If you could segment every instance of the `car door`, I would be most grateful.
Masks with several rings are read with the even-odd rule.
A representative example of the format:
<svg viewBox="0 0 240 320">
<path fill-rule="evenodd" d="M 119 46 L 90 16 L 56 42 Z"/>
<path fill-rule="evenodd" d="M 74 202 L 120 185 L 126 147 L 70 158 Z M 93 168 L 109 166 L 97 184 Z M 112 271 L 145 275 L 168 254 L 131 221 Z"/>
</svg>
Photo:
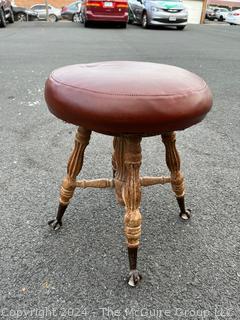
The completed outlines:
<svg viewBox="0 0 240 320">
<path fill-rule="evenodd" d="M 73 16 L 78 10 L 77 4 L 76 3 L 72 3 L 74 4 L 68 6 L 68 9 L 66 13 L 65 12 L 65 16 L 69 19 L 67 20 L 71 20 Z"/>
<path fill-rule="evenodd" d="M 38 10 L 39 14 L 39 18 L 42 19 L 46 19 L 46 6 L 44 5 L 39 5 L 39 9 Z"/>
</svg>

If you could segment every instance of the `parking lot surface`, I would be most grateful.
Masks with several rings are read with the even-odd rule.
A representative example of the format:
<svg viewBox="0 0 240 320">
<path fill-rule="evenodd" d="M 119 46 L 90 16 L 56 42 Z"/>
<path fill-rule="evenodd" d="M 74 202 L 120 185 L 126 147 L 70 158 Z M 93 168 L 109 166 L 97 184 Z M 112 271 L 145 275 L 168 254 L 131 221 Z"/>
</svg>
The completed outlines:
<svg viewBox="0 0 240 320">
<path fill-rule="evenodd" d="M 112 27 L 88 28 L 67 22 L 53 24 L 35 22 L 31 23 L 15 23 L 0 31 L 0 160 L 1 164 L 0 185 L 1 212 L 0 217 L 0 318 L 7 319 L 192 319 L 239 319 L 240 241 L 239 184 L 240 128 L 239 124 L 240 112 L 239 82 L 240 46 L 239 27 L 207 25 L 190 25 L 183 31 L 164 29 L 144 30 L 137 26 L 130 26 L 125 30 Z M 134 60 L 170 64 L 185 68 L 196 73 L 205 79 L 214 94 L 214 108 L 201 124 L 178 133 L 177 145 L 180 152 L 187 186 L 186 205 L 192 209 L 192 220 L 186 224 L 179 221 L 177 204 L 169 186 L 156 186 L 143 189 L 141 210 L 143 218 L 141 245 L 139 252 L 138 268 L 144 276 L 141 284 L 135 289 L 128 287 L 125 280 L 128 270 L 128 262 L 123 229 L 123 208 L 116 204 L 113 191 L 93 189 L 77 190 L 64 218 L 62 229 L 56 234 L 48 228 L 47 221 L 56 215 L 59 187 L 66 170 L 66 164 L 73 142 L 75 127 L 62 122 L 51 115 L 46 106 L 43 93 L 45 80 L 53 69 L 70 64 L 86 63 L 107 60 Z M 81 178 L 111 177 L 111 138 L 95 133 L 86 152 L 85 163 L 81 174 Z M 143 156 L 142 175 L 163 175 L 168 173 L 164 161 L 164 150 L 160 137 L 152 137 L 142 141 Z"/>
</svg>

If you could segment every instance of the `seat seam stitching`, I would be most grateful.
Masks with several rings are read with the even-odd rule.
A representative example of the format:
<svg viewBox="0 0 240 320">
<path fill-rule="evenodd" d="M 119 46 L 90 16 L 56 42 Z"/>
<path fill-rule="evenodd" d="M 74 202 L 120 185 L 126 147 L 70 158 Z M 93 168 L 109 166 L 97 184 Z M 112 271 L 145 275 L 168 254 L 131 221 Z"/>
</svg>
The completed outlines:
<svg viewBox="0 0 240 320">
<path fill-rule="evenodd" d="M 135 94 L 117 93 L 109 93 L 97 91 L 89 89 L 76 87 L 77 86 L 67 84 L 58 80 L 53 77 L 53 75 L 50 75 L 50 79 L 51 78 L 56 82 L 65 86 L 68 87 L 76 89 L 93 93 L 97 94 L 113 96 L 136 96 L 142 97 L 146 96 L 159 97 L 181 96 L 183 96 L 187 94 L 192 93 L 203 91 L 207 86 L 207 85 L 202 79 L 202 81 L 204 84 L 204 86 L 200 89 L 188 91 L 182 93 L 176 94 Z"/>
</svg>

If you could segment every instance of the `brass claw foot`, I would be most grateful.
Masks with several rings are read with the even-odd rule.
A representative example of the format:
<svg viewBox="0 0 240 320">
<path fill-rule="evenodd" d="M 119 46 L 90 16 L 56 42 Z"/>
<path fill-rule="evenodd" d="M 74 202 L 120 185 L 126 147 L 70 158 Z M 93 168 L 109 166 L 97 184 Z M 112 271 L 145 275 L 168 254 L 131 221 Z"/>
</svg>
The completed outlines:
<svg viewBox="0 0 240 320">
<path fill-rule="evenodd" d="M 128 284 L 133 287 L 134 287 L 141 281 L 142 277 L 137 269 L 133 270 L 131 270 L 129 274 L 128 280 Z"/>
<path fill-rule="evenodd" d="M 49 226 L 53 228 L 53 230 L 57 230 L 61 228 L 62 224 L 62 221 L 61 220 L 53 219 L 54 220 L 50 220 L 48 223 Z"/>
<path fill-rule="evenodd" d="M 188 221 L 191 217 L 191 210 L 190 209 L 186 209 L 186 210 L 182 212 L 181 211 L 179 215 L 182 220 L 184 221 Z"/>
<path fill-rule="evenodd" d="M 55 219 L 48 222 L 48 225 L 52 227 L 55 230 L 59 230 L 62 225 L 62 218 L 71 199 L 74 193 L 76 186 L 76 178 L 82 169 L 84 154 L 85 149 L 89 142 L 91 131 L 88 130 L 81 127 L 79 127 L 76 134 L 75 139 L 75 145 L 68 162 L 67 172 L 67 176 L 63 180 L 60 192 L 60 203 L 59 203 L 57 215 Z"/>
</svg>

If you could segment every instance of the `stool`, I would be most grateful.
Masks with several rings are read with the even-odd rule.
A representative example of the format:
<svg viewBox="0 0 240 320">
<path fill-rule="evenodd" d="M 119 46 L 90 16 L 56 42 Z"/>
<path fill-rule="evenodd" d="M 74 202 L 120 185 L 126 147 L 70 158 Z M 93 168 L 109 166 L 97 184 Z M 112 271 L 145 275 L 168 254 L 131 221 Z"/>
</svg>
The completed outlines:
<svg viewBox="0 0 240 320">
<path fill-rule="evenodd" d="M 130 268 L 128 280 L 129 285 L 134 286 L 140 281 L 141 276 L 137 268 L 137 253 L 141 231 L 141 215 L 140 211 L 141 187 L 161 184 L 170 183 L 175 194 L 180 210 L 180 217 L 184 220 L 190 219 L 190 210 L 186 210 L 184 200 L 185 189 L 183 175 L 180 170 L 180 158 L 175 145 L 176 137 L 175 131 L 187 128 L 201 121 L 212 107 L 212 95 L 207 85 L 201 78 L 194 74 L 178 67 L 153 63 L 121 61 L 95 63 L 67 66 L 53 71 L 46 82 L 45 91 L 45 98 L 50 111 L 57 117 L 67 122 L 78 126 L 74 147 L 67 166 L 67 174 L 62 183 L 60 194 L 60 202 L 56 219 L 49 221 L 49 225 L 56 230 L 62 226 L 62 218 L 76 187 L 84 188 L 88 187 L 101 188 L 114 187 L 118 202 L 126 207 L 124 220 Z M 75 180 L 80 172 L 83 164 L 84 151 L 89 142 L 92 131 L 113 136 L 113 154 L 112 159 L 113 179 Z M 161 135 L 166 151 L 166 162 L 171 176 L 149 177 L 140 177 L 139 173 L 141 162 L 141 148 L 140 143 L 142 138 L 155 135 Z"/>
</svg>

